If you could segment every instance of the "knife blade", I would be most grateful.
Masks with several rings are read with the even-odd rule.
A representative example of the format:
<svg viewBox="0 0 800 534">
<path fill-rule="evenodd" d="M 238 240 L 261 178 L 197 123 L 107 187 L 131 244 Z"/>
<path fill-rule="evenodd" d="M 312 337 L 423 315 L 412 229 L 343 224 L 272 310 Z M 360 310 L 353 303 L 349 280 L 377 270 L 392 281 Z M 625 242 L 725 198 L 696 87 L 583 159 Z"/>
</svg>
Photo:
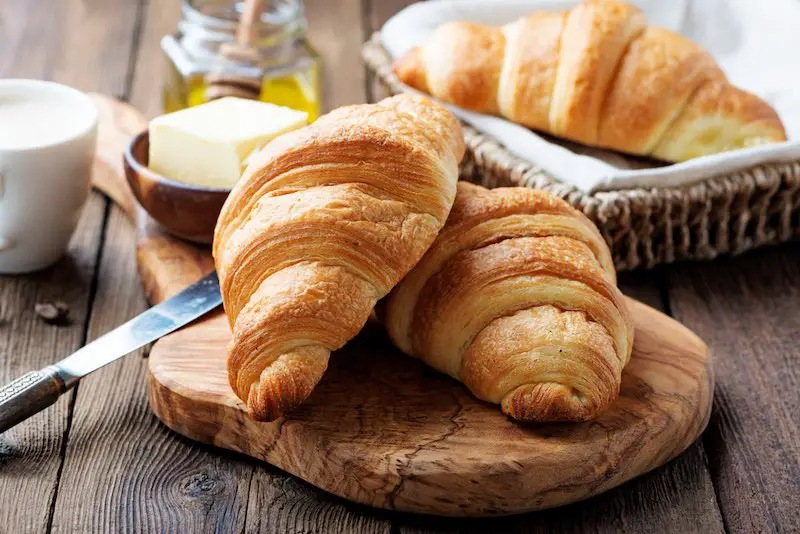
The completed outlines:
<svg viewBox="0 0 800 534">
<path fill-rule="evenodd" d="M 171 298 L 149 309 L 133 319 L 102 336 L 60 361 L 41 370 L 29 372 L 0 389 L 0 434 L 56 402 L 59 397 L 74 386 L 84 376 L 187 324 L 219 306 L 222 302 L 217 275 L 215 271 Z"/>
</svg>

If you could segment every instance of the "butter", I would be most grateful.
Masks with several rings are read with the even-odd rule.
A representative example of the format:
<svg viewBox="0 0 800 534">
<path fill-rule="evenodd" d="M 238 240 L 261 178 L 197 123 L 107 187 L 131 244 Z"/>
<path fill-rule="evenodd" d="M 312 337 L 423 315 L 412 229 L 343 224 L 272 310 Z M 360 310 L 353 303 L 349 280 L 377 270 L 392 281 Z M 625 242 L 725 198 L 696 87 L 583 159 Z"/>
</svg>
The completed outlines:
<svg viewBox="0 0 800 534">
<path fill-rule="evenodd" d="M 149 167 L 154 171 L 170 179 L 194 185 L 215 188 L 231 188 L 238 180 L 248 157 L 273 139 L 289 131 L 297 129 L 307 124 L 307 113 L 263 102 L 231 97 L 226 97 L 218 100 L 158 117 L 151 121 L 149 127 Z"/>
</svg>

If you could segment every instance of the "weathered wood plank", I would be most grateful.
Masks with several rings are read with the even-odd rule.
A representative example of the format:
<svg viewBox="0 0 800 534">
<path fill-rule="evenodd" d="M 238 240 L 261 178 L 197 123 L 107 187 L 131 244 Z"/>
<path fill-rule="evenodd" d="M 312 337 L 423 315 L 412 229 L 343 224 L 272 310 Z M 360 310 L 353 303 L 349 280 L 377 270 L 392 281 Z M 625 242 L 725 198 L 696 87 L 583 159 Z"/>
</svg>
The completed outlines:
<svg viewBox="0 0 800 534">
<path fill-rule="evenodd" d="M 0 5 L 0 76 L 52 79 L 83 89 L 119 93 L 124 84 L 138 2 L 84 2 L 77 0 L 1 0 Z M 106 202 L 102 195 L 92 194 L 65 259 L 50 269 L 31 275 L 0 278 L 0 380 L 5 382 L 29 370 L 47 365 L 77 349 L 83 342 L 95 275 L 97 253 L 101 239 Z M 48 410 L 4 434 L 0 439 L 0 523 L 25 532 L 46 531 L 57 486 L 72 397 L 71 393 Z M 70 325 L 63 327 L 45 325 L 32 313 L 35 302 L 51 299 L 65 301 L 70 308 Z"/>
<path fill-rule="evenodd" d="M 60 2 L 55 5 L 47 0 L 1 0 L 0 5 L 0 70 L 4 77 L 39 78 L 51 79 L 55 64 L 58 60 L 60 52 L 59 46 L 67 29 L 61 22 L 66 15 L 69 2 Z"/>
<path fill-rule="evenodd" d="M 625 295 L 629 296 L 665 313 L 669 314 L 669 308 L 664 291 L 664 273 L 663 269 L 658 268 L 651 271 L 641 271 L 620 273 L 618 276 L 618 285 Z"/>
<path fill-rule="evenodd" d="M 30 370 L 44 367 L 82 346 L 105 207 L 105 199 L 94 193 L 82 216 L 66 257 L 50 269 L 30 275 L 0 278 L 0 381 L 5 383 Z M 72 394 L 59 399 L 57 404 L 0 436 L 0 525 L 12 525 L 24 532 L 40 532 L 46 530 L 50 510 L 57 486 L 64 438 L 68 428 L 68 415 Z M 34 314 L 35 302 L 61 300 L 69 306 L 69 323 L 65 326 L 47 325 Z"/>
<path fill-rule="evenodd" d="M 274 468 L 259 462 L 254 467 L 250 489 L 245 532 L 255 534 L 265 532 L 325 532 L 369 534 L 387 533 L 391 531 L 390 515 L 334 497 Z"/>
<path fill-rule="evenodd" d="M 137 28 L 144 0 L 61 0 L 55 3 L 64 7 L 64 15 L 57 23 L 66 30 L 59 44 L 59 59 L 54 66 L 54 79 L 86 91 L 96 91 L 125 99 L 127 95 L 131 57 L 135 52 Z M 54 2 L 38 0 L 51 9 Z M 37 25 L 33 21 L 32 28 L 36 29 Z"/>
<path fill-rule="evenodd" d="M 163 112 L 162 103 L 162 90 L 166 72 L 166 60 L 159 43 L 163 35 L 175 33 L 180 17 L 181 0 L 161 0 L 148 2 L 140 33 L 140 43 L 133 70 L 132 86 L 129 101 L 149 118 L 153 118 Z"/>
<path fill-rule="evenodd" d="M 138 16 L 141 1 L 65 0 L 0 0 L 0 73 L 5 76 L 51 79 L 85 90 L 100 91 L 117 96 L 124 95 L 135 24 Z"/>
<path fill-rule="evenodd" d="M 144 351 L 138 351 L 83 380 L 78 389 L 70 440 L 66 449 L 64 468 L 52 523 L 54 532 L 160 532 L 173 531 L 196 532 L 214 530 L 216 525 L 240 532 L 244 518 L 241 494 L 246 495 L 248 465 L 210 453 L 196 444 L 181 439 L 160 425 L 149 409 L 145 376 L 147 362 L 142 356 Z M 132 226 L 119 209 L 115 208 L 110 217 L 99 271 L 97 291 L 87 336 L 92 340 L 147 308 L 136 273 Z"/>
<path fill-rule="evenodd" d="M 365 8 L 365 33 L 364 38 L 367 39 L 371 36 L 372 32 L 379 30 L 389 18 L 404 8 L 416 2 L 413 0 L 364 0 Z"/>
<path fill-rule="evenodd" d="M 364 32 L 362 26 L 361 0 L 340 0 L 334 3 L 327 0 L 306 0 L 304 4 L 309 26 L 307 34 L 310 42 L 322 57 L 323 112 L 345 105 L 362 103 L 366 101 L 365 94 L 365 71 L 359 60 L 360 47 L 364 39 Z"/>
<path fill-rule="evenodd" d="M 669 275 L 669 296 L 674 315 L 704 338 L 714 353 L 717 384 L 714 407 L 704 442 L 709 458 L 709 465 L 726 525 L 731 532 L 800 532 L 798 501 L 800 491 L 800 379 L 798 364 L 800 357 L 800 244 L 794 243 L 750 253 L 738 258 L 724 258 L 711 263 L 679 265 Z"/>
</svg>

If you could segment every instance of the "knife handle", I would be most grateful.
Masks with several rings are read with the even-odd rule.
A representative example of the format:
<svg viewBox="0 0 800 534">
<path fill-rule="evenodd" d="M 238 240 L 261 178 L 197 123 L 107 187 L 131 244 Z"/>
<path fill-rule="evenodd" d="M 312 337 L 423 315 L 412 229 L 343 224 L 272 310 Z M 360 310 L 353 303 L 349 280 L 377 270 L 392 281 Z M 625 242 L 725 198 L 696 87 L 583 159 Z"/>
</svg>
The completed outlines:
<svg viewBox="0 0 800 534">
<path fill-rule="evenodd" d="M 47 367 L 40 370 L 30 372 L 0 388 L 0 434 L 26 419 L 55 403 L 66 390 L 64 383 L 57 375 L 57 369 L 53 367 Z"/>
</svg>

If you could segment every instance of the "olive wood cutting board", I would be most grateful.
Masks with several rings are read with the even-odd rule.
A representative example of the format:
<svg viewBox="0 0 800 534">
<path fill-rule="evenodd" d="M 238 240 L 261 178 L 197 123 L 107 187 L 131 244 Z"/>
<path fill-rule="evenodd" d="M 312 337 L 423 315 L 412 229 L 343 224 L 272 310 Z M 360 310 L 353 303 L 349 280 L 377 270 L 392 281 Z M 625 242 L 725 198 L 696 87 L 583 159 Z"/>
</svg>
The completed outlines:
<svg viewBox="0 0 800 534">
<path fill-rule="evenodd" d="M 632 299 L 626 299 L 637 326 L 633 356 L 624 373 L 620 396 L 613 406 L 594 421 L 580 424 L 521 425 L 505 417 L 497 407 L 475 399 L 461 384 L 431 370 L 394 349 L 379 324 L 368 324 L 360 335 L 332 356 L 328 371 L 307 402 L 282 419 L 271 423 L 254 422 L 229 388 L 226 372 L 226 348 L 231 334 L 221 310 L 158 341 L 150 353 L 149 368 L 150 403 L 154 412 L 168 427 L 189 438 L 259 458 L 325 490 L 349 500 L 381 508 L 451 516 L 484 516 L 510 514 L 553 507 L 594 496 L 659 466 L 682 452 L 701 434 L 709 419 L 714 380 L 707 346 L 687 328 L 663 314 Z M 153 304 L 170 296 L 214 268 L 209 251 L 166 235 L 137 207 L 120 175 L 120 149 L 127 137 L 145 127 L 145 120 L 133 109 L 109 98 L 96 96 L 103 122 L 95 183 L 131 214 L 137 228 L 137 260 L 145 291 Z"/>
</svg>

